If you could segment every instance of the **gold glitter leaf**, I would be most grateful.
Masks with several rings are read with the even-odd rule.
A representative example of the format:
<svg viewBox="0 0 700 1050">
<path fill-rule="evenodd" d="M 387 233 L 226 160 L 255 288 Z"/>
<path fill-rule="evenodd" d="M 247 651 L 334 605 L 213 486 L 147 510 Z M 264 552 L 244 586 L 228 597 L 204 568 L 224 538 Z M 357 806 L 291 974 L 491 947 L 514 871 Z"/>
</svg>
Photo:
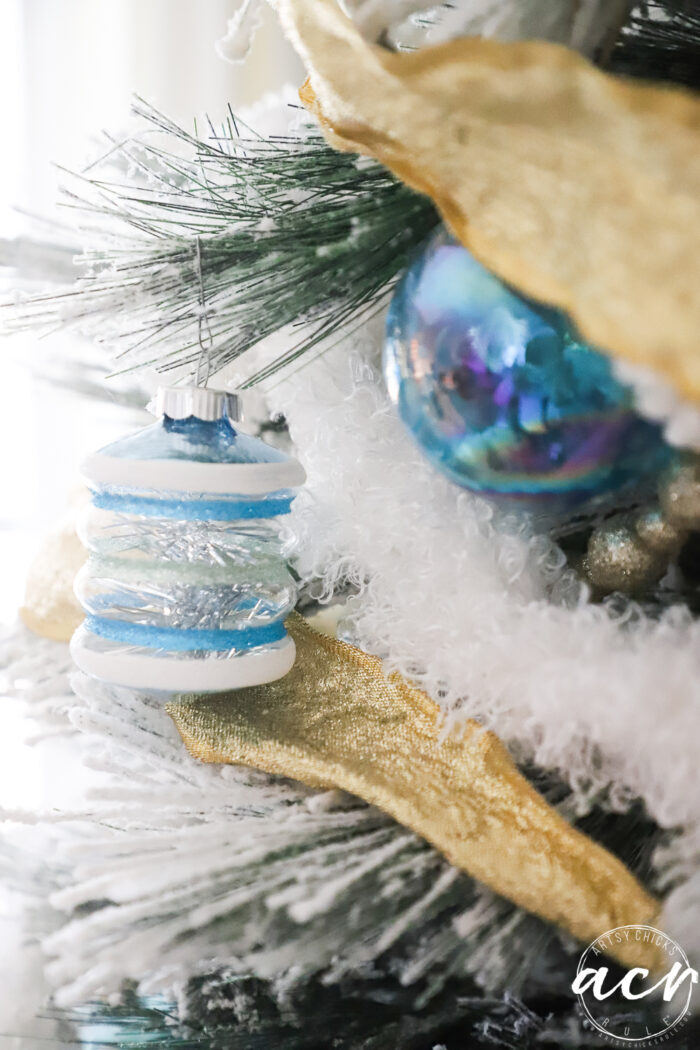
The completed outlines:
<svg viewBox="0 0 700 1050">
<path fill-rule="evenodd" d="M 76 533 L 74 514 L 70 514 L 47 536 L 30 567 L 26 583 L 24 603 L 19 610 L 19 615 L 25 626 L 38 635 L 52 640 L 67 642 L 84 618 L 84 613 L 75 597 L 73 587 L 76 575 L 86 560 L 87 553 Z"/>
<path fill-rule="evenodd" d="M 653 922 L 659 906 L 618 859 L 568 824 L 532 787 L 517 769 L 497 736 L 468 721 L 462 734 L 441 739 L 439 711 L 433 700 L 397 675 L 384 676 L 380 661 L 342 642 L 320 635 L 295 614 L 287 623 L 297 645 L 297 661 L 289 675 L 274 683 L 209 697 L 182 697 L 167 707 L 191 754 L 206 762 L 243 764 L 319 787 L 338 787 L 372 803 L 428 840 L 454 864 L 512 901 L 589 943 L 610 929 L 627 924 Z M 617 958 L 630 965 L 655 963 L 654 948 L 629 941 L 617 947 Z"/>
<path fill-rule="evenodd" d="M 481 39 L 463 39 L 417 52 L 396 54 L 366 42 L 335 0 L 280 0 L 279 8 L 287 31 L 311 74 L 304 99 L 315 108 L 333 145 L 375 156 L 410 186 L 431 196 L 453 232 L 490 269 L 525 294 L 568 311 L 588 340 L 609 352 L 660 371 L 687 396 L 700 401 L 700 355 L 696 338 L 700 327 L 700 267 L 697 238 L 700 227 L 700 100 L 682 91 L 622 80 L 601 72 L 581 56 L 558 45 L 541 42 L 500 43 Z"/>
</svg>

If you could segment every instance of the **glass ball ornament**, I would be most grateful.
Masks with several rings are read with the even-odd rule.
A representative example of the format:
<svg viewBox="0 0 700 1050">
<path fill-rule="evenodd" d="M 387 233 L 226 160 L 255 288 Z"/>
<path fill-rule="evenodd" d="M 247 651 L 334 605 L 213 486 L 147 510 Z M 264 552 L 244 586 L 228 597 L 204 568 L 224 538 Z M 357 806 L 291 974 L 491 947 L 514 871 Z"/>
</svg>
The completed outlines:
<svg viewBox="0 0 700 1050">
<path fill-rule="evenodd" d="M 616 379 L 609 359 L 582 341 L 564 314 L 521 296 L 484 268 L 460 243 L 441 227 L 402 277 L 389 308 L 383 368 L 388 389 L 404 423 L 432 463 L 455 483 L 505 503 L 556 517 L 606 503 L 614 495 L 654 477 L 669 455 L 659 427 L 636 415 L 630 389 Z"/>
<path fill-rule="evenodd" d="M 283 623 L 296 601 L 296 583 L 283 556 L 280 527 L 305 476 L 298 461 L 237 429 L 237 397 L 224 392 L 195 388 L 161 388 L 152 408 L 159 421 L 108 446 L 88 458 L 82 468 L 91 491 L 91 502 L 79 524 L 79 534 L 90 555 L 74 587 L 87 618 L 70 641 L 74 661 L 82 671 L 102 680 L 127 687 L 170 692 L 213 692 L 262 684 L 283 677 L 293 666 L 296 648 Z"/>
</svg>

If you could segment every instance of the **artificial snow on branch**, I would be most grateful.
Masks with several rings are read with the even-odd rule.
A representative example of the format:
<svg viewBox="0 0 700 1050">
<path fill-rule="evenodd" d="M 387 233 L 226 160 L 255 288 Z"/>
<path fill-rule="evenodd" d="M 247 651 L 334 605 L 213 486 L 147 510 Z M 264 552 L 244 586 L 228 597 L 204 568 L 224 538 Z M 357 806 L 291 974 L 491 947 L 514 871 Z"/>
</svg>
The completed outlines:
<svg viewBox="0 0 700 1050">
<path fill-rule="evenodd" d="M 361 324 L 379 308 L 411 254 L 438 221 L 431 202 L 407 188 L 376 162 L 336 152 L 308 124 L 283 135 L 263 137 L 242 124 L 232 112 L 220 130 L 211 125 L 206 139 L 187 133 L 139 99 L 133 109 L 144 122 L 144 135 L 114 144 L 103 162 L 77 178 L 79 187 L 67 193 L 67 202 L 90 227 L 90 245 L 80 260 L 81 274 L 73 288 L 27 299 L 15 311 L 14 323 L 48 328 L 73 324 L 112 350 L 117 373 L 146 365 L 160 371 L 183 369 L 193 375 L 204 356 L 211 376 L 271 334 L 292 324 L 300 330 L 270 363 L 247 379 L 251 386 L 342 330 Z"/>
</svg>

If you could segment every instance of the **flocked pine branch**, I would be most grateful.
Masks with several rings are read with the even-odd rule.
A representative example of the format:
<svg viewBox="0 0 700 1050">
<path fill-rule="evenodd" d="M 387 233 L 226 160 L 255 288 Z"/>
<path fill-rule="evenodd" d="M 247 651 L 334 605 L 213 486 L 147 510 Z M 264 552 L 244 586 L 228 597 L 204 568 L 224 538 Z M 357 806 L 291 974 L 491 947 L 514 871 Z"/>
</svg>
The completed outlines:
<svg viewBox="0 0 700 1050">
<path fill-rule="evenodd" d="M 96 774 L 78 811 L 35 813 L 0 812 L 0 817 L 43 827 L 52 847 L 36 862 L 37 875 L 28 880 L 13 851 L 0 852 L 0 873 L 7 881 L 13 869 L 24 873 L 25 889 L 46 902 L 46 884 L 51 879 L 51 914 L 43 923 L 54 931 L 41 937 L 50 960 L 47 970 L 59 1008 L 111 995 L 126 981 L 136 981 L 144 994 L 181 994 L 198 978 L 207 977 L 186 1013 L 207 1014 L 221 973 L 278 981 L 280 989 L 302 988 L 312 979 L 337 988 L 363 976 L 390 976 L 406 991 L 405 1007 L 418 1010 L 439 999 L 448 983 L 477 981 L 482 990 L 555 990 L 564 952 L 553 928 L 496 896 L 447 863 L 430 845 L 380 811 L 338 791 L 321 792 L 244 767 L 201 763 L 188 754 L 160 699 L 78 676 L 69 683 L 66 651 L 23 632 L 0 646 L 0 669 L 7 668 L 8 695 L 25 700 L 43 732 L 78 731 L 82 759 Z M 655 850 L 663 843 L 669 849 L 673 836 L 654 826 L 638 803 L 619 813 L 619 799 L 577 796 L 557 776 L 530 767 L 522 770 L 538 791 L 582 831 L 614 851 L 651 890 L 658 889 Z"/>
<path fill-rule="evenodd" d="M 254 384 L 342 330 L 351 329 L 378 309 L 408 258 L 438 220 L 431 203 L 399 182 L 376 162 L 330 149 L 315 129 L 307 127 L 286 136 L 260 137 L 231 115 L 220 131 L 211 126 L 206 140 L 186 132 L 139 99 L 134 112 L 146 122 L 145 135 L 112 145 L 107 161 L 85 172 L 66 200 L 90 226 L 93 245 L 81 258 L 81 274 L 72 289 L 27 299 L 16 312 L 19 323 L 49 328 L 73 323 L 109 346 L 121 372 L 148 365 L 162 372 L 174 368 L 214 373 L 275 332 L 290 325 L 300 330 L 279 356 L 247 381 Z M 116 176 L 106 171 L 106 163 L 125 172 Z"/>
</svg>

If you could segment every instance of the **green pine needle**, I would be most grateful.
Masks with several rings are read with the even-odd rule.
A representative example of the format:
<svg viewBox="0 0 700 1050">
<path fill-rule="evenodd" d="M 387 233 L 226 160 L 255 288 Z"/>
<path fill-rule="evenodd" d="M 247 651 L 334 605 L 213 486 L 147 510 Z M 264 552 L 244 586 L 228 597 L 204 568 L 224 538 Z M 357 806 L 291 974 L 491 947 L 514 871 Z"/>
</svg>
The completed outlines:
<svg viewBox="0 0 700 1050">
<path fill-rule="evenodd" d="M 109 179 L 100 165 L 81 176 L 81 191 L 68 194 L 68 204 L 89 216 L 98 243 L 80 258 L 82 274 L 73 290 L 29 300 L 21 310 L 21 323 L 44 326 L 76 324 L 115 351 L 121 372 L 148 366 L 162 372 L 183 367 L 199 379 L 217 372 L 273 333 L 288 326 L 300 326 L 299 336 L 280 355 L 249 378 L 246 385 L 254 385 L 339 333 L 354 329 L 382 306 L 398 274 L 439 219 L 430 201 L 408 189 L 376 162 L 330 149 L 315 129 L 302 128 L 298 134 L 263 139 L 230 115 L 222 130 L 211 128 L 206 140 L 187 133 L 139 99 L 134 110 L 146 123 L 149 134 L 112 145 L 108 160 L 130 173 Z"/>
</svg>

